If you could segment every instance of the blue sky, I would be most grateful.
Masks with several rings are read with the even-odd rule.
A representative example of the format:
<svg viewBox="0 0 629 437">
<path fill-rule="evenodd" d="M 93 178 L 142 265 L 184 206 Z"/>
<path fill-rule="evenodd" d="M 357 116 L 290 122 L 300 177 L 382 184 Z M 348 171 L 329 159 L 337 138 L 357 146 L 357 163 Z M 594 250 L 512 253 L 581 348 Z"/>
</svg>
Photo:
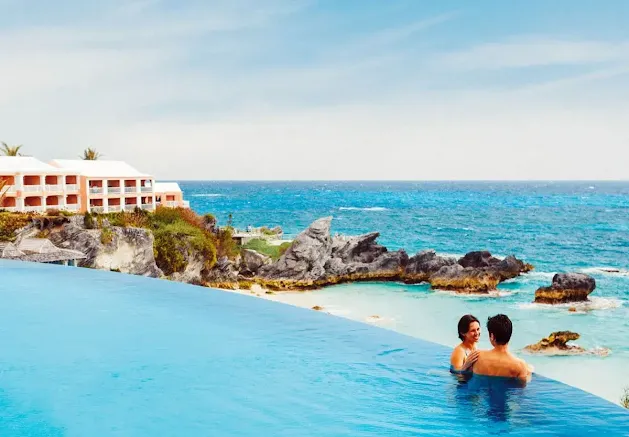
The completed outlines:
<svg viewBox="0 0 629 437">
<path fill-rule="evenodd" d="M 90 144 L 110 159 L 122 159 L 160 178 L 197 179 L 628 179 L 629 148 L 629 1 L 532 1 L 302 0 L 141 0 L 97 2 L 72 0 L 50 1 L 0 0 L 0 140 L 23 145 L 26 152 L 44 159 L 74 157 Z"/>
</svg>

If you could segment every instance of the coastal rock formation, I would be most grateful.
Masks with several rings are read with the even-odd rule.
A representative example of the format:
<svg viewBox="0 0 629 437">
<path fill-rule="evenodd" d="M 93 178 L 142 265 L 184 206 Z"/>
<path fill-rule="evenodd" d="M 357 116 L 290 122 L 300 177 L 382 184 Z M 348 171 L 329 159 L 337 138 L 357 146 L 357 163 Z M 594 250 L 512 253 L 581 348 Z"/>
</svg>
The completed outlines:
<svg viewBox="0 0 629 437">
<path fill-rule="evenodd" d="M 85 254 L 87 258 L 80 262 L 80 266 L 108 270 L 117 270 L 121 272 L 152 277 L 162 277 L 162 271 L 156 266 L 153 250 L 153 236 L 151 232 L 143 229 L 133 228 L 110 227 L 111 241 L 106 244 L 101 243 L 101 230 L 86 230 L 82 224 L 83 217 L 77 216 L 60 227 L 52 230 L 48 237 L 52 243 L 59 247 L 79 251 Z"/>
<path fill-rule="evenodd" d="M 429 277 L 429 281 L 433 289 L 449 290 L 461 293 L 487 293 L 495 289 L 501 280 L 501 277 L 493 272 L 482 268 L 464 267 L 459 264 L 453 264 L 455 265 L 445 266 Z"/>
<path fill-rule="evenodd" d="M 428 281 L 434 289 L 450 290 L 462 293 L 486 293 L 495 289 L 500 282 L 516 277 L 522 273 L 530 271 L 533 267 L 512 256 L 501 259 L 494 257 L 487 251 L 470 252 L 457 261 L 453 259 L 439 256 L 433 251 L 423 251 L 410 259 L 406 267 L 404 281 L 408 283 Z"/>
<path fill-rule="evenodd" d="M 554 276 L 550 287 L 541 287 L 535 293 L 535 303 L 552 304 L 557 304 L 575 302 L 583 302 L 588 301 L 588 296 L 596 287 L 595 279 L 588 275 L 579 273 L 561 273 Z"/>
<path fill-rule="evenodd" d="M 347 281 L 396 279 L 400 277 L 408 260 L 408 255 L 403 251 L 389 252 L 387 248 L 376 243 L 379 233 L 371 233 L 360 236 L 350 237 L 340 236 L 332 238 L 330 234 L 331 217 L 326 217 L 315 221 L 310 227 L 298 235 L 292 244 L 276 263 L 260 267 L 258 275 L 266 285 L 276 289 L 289 288 L 317 288 L 321 286 Z"/>
<path fill-rule="evenodd" d="M 291 245 L 276 263 L 262 267 L 259 272 L 259 276 L 269 279 L 289 279 L 299 281 L 316 281 L 326 277 L 325 266 L 330 257 L 332 248 L 332 239 L 330 235 L 331 216 L 316 221 L 307 229 L 299 234 Z"/>
<path fill-rule="evenodd" d="M 238 281 L 239 274 L 238 265 L 238 260 L 231 260 L 224 256 L 219 258 L 213 268 L 204 274 L 204 280 L 211 284 L 232 282 L 234 283 Z"/>
<path fill-rule="evenodd" d="M 404 282 L 409 283 L 418 283 L 428 281 L 432 275 L 439 271 L 441 268 L 455 265 L 456 261 L 454 258 L 438 256 L 434 250 L 424 250 L 411 257 L 406 265 L 404 273 Z"/>
<path fill-rule="evenodd" d="M 272 263 L 272 259 L 270 257 L 260 253 L 254 250 L 248 249 L 244 249 L 241 251 L 242 259 L 240 269 L 240 274 L 246 277 L 250 277 L 256 274 L 261 267 Z"/>
<path fill-rule="evenodd" d="M 609 349 L 599 348 L 589 351 L 577 345 L 568 345 L 567 342 L 576 340 L 580 338 L 579 333 L 568 331 L 559 331 L 551 333 L 548 337 L 544 338 L 535 344 L 529 345 L 524 348 L 525 351 L 531 353 L 549 355 L 569 355 L 594 354 L 604 356 L 609 355 Z"/>
<path fill-rule="evenodd" d="M 432 287 L 466 293 L 486 293 L 495 289 L 498 283 L 517 276 L 532 269 L 531 265 L 526 264 L 512 256 L 502 259 L 495 258 L 488 252 L 471 252 L 458 261 L 453 258 L 439 256 L 432 250 L 421 251 L 410 259 L 404 250 L 392 251 L 377 243 L 378 231 L 358 236 L 330 236 L 331 216 L 316 221 L 307 229 L 297 236 L 293 243 L 277 262 L 259 267 L 256 278 L 262 285 L 272 289 L 312 289 L 331 284 L 350 281 L 373 280 L 402 281 L 409 283 L 430 282 Z"/>
</svg>

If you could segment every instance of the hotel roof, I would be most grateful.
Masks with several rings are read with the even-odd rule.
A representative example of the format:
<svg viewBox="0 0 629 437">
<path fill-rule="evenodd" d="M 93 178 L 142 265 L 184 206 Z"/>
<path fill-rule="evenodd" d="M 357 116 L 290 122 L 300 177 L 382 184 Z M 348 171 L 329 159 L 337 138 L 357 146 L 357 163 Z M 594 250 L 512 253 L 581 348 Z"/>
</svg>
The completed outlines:
<svg viewBox="0 0 629 437">
<path fill-rule="evenodd" d="M 122 161 L 96 160 L 74 160 L 54 159 L 51 164 L 60 168 L 73 171 L 88 177 L 102 177 L 106 178 L 121 177 L 152 177 L 149 175 L 141 172 Z"/>
<path fill-rule="evenodd" d="M 0 173 L 9 173 L 9 174 L 30 172 L 37 173 L 50 173 L 65 174 L 69 172 L 66 169 L 58 168 L 38 160 L 38 159 L 31 157 L 23 157 L 19 156 L 15 157 L 11 156 L 0 156 Z"/>
<path fill-rule="evenodd" d="M 155 182 L 154 187 L 154 191 L 159 193 L 172 192 L 181 192 L 181 189 L 177 182 Z"/>
</svg>

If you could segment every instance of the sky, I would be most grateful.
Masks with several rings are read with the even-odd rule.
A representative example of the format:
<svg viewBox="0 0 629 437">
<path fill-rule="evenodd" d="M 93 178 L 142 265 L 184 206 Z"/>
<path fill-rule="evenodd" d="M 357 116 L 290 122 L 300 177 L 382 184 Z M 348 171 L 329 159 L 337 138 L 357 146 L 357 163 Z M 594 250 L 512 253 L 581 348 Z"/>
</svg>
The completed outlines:
<svg viewBox="0 0 629 437">
<path fill-rule="evenodd" d="M 629 179 L 629 20 L 629 1 L 535 0 L 520 1 L 316 0 L 54 0 L 0 0 L 0 141 L 23 145 L 23 152 L 46 161 L 55 158 L 76 159 L 87 146 L 95 147 L 106 159 L 122 160 L 160 179 L 225 180 L 566 180 Z"/>
</svg>

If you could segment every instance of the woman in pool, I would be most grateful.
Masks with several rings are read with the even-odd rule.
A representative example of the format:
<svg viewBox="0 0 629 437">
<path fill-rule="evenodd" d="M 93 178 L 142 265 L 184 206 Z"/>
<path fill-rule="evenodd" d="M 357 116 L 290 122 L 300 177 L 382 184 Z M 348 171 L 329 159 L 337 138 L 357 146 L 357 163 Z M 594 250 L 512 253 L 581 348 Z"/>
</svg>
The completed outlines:
<svg viewBox="0 0 629 437">
<path fill-rule="evenodd" d="M 458 325 L 458 335 L 462 343 L 455 347 L 451 355 L 451 363 L 450 370 L 454 373 L 471 372 L 471 368 L 478 358 L 478 352 L 476 349 L 476 345 L 480 337 L 480 324 L 478 320 L 475 316 L 468 314 L 460 318 Z"/>
</svg>

